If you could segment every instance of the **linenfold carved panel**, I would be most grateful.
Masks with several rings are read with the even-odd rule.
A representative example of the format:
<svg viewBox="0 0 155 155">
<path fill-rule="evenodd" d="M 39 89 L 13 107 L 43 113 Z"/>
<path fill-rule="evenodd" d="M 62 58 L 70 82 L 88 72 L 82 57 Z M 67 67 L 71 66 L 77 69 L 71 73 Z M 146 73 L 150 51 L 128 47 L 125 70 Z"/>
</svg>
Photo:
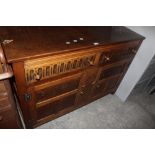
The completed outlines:
<svg viewBox="0 0 155 155">
<path fill-rule="evenodd" d="M 64 60 L 63 57 L 56 57 L 58 58 L 52 57 L 48 57 L 39 59 L 31 60 L 26 61 L 24 65 L 25 71 L 25 75 L 26 83 L 29 84 L 35 82 L 39 80 L 45 79 L 58 75 L 73 71 L 74 70 L 81 69 L 94 65 L 96 56 L 93 52 L 93 54 L 89 54 L 76 57 L 77 56 L 75 56 L 68 58 L 64 57 Z"/>
</svg>

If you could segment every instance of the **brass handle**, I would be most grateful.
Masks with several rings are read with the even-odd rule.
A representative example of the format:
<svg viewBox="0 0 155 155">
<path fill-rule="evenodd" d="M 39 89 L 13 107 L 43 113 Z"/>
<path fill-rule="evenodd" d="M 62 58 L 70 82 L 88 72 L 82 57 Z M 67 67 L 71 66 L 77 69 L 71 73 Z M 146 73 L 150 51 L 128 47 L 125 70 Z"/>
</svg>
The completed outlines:
<svg viewBox="0 0 155 155">
<path fill-rule="evenodd" d="M 4 55 L 3 50 L 0 44 L 0 64 L 1 62 L 0 66 L 1 64 L 2 66 L 3 73 L 0 74 L 0 80 L 4 80 L 12 77 L 13 76 L 13 72 L 11 67 L 6 63 L 6 60 Z"/>
<path fill-rule="evenodd" d="M 0 121 L 4 120 L 3 119 L 2 115 L 1 117 L 0 115 Z"/>
</svg>

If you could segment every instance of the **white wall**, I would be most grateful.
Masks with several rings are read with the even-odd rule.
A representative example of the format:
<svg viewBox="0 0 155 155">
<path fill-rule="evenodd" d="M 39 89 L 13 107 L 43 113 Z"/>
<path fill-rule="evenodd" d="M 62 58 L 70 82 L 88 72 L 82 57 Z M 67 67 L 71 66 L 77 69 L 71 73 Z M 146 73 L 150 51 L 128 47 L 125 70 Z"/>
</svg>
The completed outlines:
<svg viewBox="0 0 155 155">
<path fill-rule="evenodd" d="M 130 94 L 134 87 L 137 83 L 143 74 L 148 65 L 152 58 L 155 54 L 155 27 L 146 27 L 140 26 L 142 27 L 137 26 L 139 27 L 127 27 L 134 31 L 146 37 L 146 38 L 143 42 L 139 50 L 129 68 L 124 78 L 121 83 L 116 92 L 116 95 L 123 101 L 125 101 Z"/>
</svg>

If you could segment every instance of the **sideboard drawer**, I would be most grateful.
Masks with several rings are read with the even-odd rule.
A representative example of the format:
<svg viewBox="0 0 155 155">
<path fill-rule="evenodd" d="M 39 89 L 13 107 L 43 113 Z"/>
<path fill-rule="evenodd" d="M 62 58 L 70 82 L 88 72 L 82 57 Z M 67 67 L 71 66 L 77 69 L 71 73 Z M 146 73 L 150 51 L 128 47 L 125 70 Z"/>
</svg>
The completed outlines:
<svg viewBox="0 0 155 155">
<path fill-rule="evenodd" d="M 110 49 L 106 51 L 102 52 L 101 56 L 100 57 L 99 64 L 102 65 L 106 65 L 122 61 L 127 60 L 132 60 L 136 53 L 137 46 L 133 46 L 135 47 L 124 47 L 112 49 Z"/>
<path fill-rule="evenodd" d="M 67 77 L 60 79 L 58 79 L 58 80 L 43 84 L 44 85 L 35 86 L 35 90 L 36 102 L 41 102 L 48 99 L 62 95 L 68 92 L 70 92 L 78 89 L 80 81 L 81 74 L 75 74 L 77 75 Z"/>
<path fill-rule="evenodd" d="M 96 54 L 93 52 L 89 53 L 84 53 L 86 54 L 81 53 L 78 55 L 72 54 L 57 56 L 52 56 L 39 59 L 31 60 L 26 61 L 24 64 L 25 71 L 25 75 L 26 83 L 28 84 L 39 81 L 40 80 L 47 79 L 55 76 L 60 75 L 73 71 L 86 68 L 95 64 Z"/>
</svg>

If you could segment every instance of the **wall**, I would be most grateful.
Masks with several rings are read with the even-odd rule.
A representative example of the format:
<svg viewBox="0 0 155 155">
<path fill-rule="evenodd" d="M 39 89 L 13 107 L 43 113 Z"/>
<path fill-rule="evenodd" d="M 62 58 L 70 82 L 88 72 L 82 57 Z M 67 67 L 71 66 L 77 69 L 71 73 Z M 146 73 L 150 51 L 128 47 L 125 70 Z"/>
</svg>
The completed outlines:
<svg viewBox="0 0 155 155">
<path fill-rule="evenodd" d="M 155 76 L 155 59 L 153 58 L 150 63 L 149 65 L 142 76 L 138 82 L 138 84 L 140 84 L 146 81 L 149 81 L 154 74 Z M 154 55 L 154 57 L 155 57 L 155 56 Z"/>
<path fill-rule="evenodd" d="M 142 76 L 132 91 L 132 92 L 134 95 L 138 94 L 136 95 L 143 94 L 149 94 L 152 89 L 153 88 L 155 87 L 155 83 L 154 83 L 155 81 L 154 81 L 155 79 L 155 55 L 154 57 L 149 64 L 147 68 Z"/>
<path fill-rule="evenodd" d="M 129 68 L 124 78 L 121 83 L 116 92 L 116 95 L 123 101 L 125 101 L 130 94 L 133 89 L 137 83 L 140 79 L 150 62 L 153 57 L 155 54 L 155 27 L 146 27 L 140 26 L 142 27 L 137 26 L 139 27 L 127 27 L 134 31 L 146 37 L 146 38 L 143 42 L 139 50 Z"/>
</svg>

